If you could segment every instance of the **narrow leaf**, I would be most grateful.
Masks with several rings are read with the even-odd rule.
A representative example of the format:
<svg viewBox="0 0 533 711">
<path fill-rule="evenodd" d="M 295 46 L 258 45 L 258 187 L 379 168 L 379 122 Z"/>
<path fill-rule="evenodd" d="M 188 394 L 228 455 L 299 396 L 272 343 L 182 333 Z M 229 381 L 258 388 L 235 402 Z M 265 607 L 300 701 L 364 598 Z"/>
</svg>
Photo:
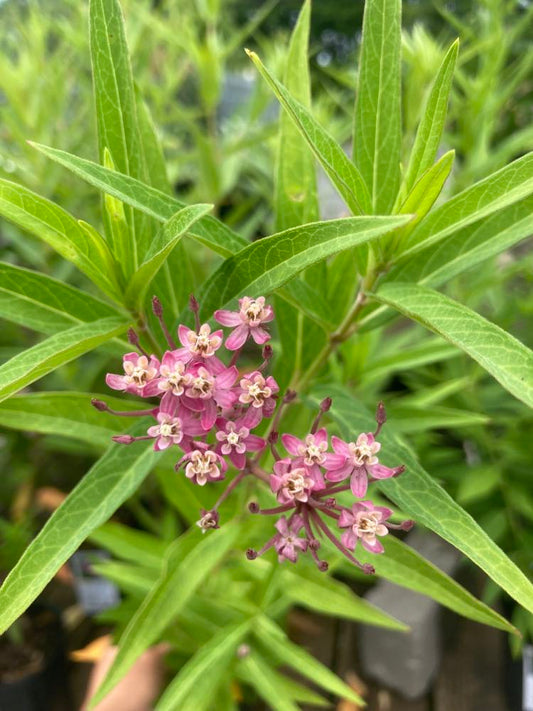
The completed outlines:
<svg viewBox="0 0 533 711">
<path fill-rule="evenodd" d="M 242 294 L 270 293 L 297 275 L 304 269 L 337 253 L 376 238 L 408 222 L 411 217 L 397 216 L 393 217 L 367 217 L 345 218 L 307 225 L 281 232 L 253 243 L 225 261 L 203 287 L 200 297 L 202 317 L 209 317 L 215 309 L 220 307 Z"/>
<path fill-rule="evenodd" d="M 28 385 L 64 364 L 95 348 L 126 330 L 128 322 L 118 317 L 108 317 L 92 323 L 85 323 L 60 332 L 15 356 L 0 367 L 0 401 L 5 399 L 22 388 Z"/>
<path fill-rule="evenodd" d="M 524 198 L 533 193 L 533 152 L 522 157 L 483 180 L 466 189 L 427 215 L 411 234 L 408 239 L 401 257 L 402 261 L 410 259 L 411 255 L 438 242 L 447 236 Z"/>
<path fill-rule="evenodd" d="M 449 97 L 456 63 L 459 45 L 458 39 L 451 46 L 444 58 L 423 110 L 422 118 L 418 127 L 403 185 L 403 195 L 408 194 L 418 180 L 432 165 L 436 158 L 445 124 Z"/>
<path fill-rule="evenodd" d="M 349 587 L 340 582 L 322 574 L 318 577 L 314 572 L 311 574 L 302 566 L 298 571 L 285 573 L 282 587 L 284 594 L 288 596 L 292 602 L 319 613 L 356 621 L 387 628 L 404 631 L 408 629 L 404 624 L 388 615 L 356 595 Z"/>
<path fill-rule="evenodd" d="M 113 258 L 103 238 L 96 233 L 89 234 L 74 217 L 54 203 L 34 193 L 23 186 L 0 179 L 0 215 L 48 244 L 64 258 L 72 263 L 83 272 L 106 293 L 115 299 L 120 301 Z"/>
<path fill-rule="evenodd" d="M 278 711 L 299 711 L 299 707 L 295 704 L 289 691 L 282 686 L 278 686 L 272 674 L 272 667 L 255 649 L 241 661 L 240 665 L 244 673 L 245 677 L 270 708 L 274 708 Z"/>
<path fill-rule="evenodd" d="M 93 296 L 46 275 L 6 263 L 0 263 L 0 317 L 41 333 L 53 334 L 66 329 L 76 324 L 118 315 L 117 311 L 109 305 Z"/>
<path fill-rule="evenodd" d="M 108 193 L 161 222 L 166 222 L 179 210 L 187 206 L 186 204 L 130 176 L 113 171 L 87 160 L 53 148 L 31 143 L 31 145 L 53 160 L 67 168 L 77 175 L 103 192 Z M 222 256 L 229 256 L 245 246 L 249 243 L 234 232 L 222 222 L 211 216 L 207 215 L 197 222 L 191 233 L 192 237 Z"/>
<path fill-rule="evenodd" d="M 114 512 L 138 487 L 150 470 L 154 459 L 154 452 L 145 446 L 134 444 L 127 447 L 113 444 L 103 457 L 96 463 L 48 520 L 43 528 L 27 549 L 0 589 L 0 632 L 5 631 L 27 608 L 88 535 L 98 526 L 108 519 Z"/>
<path fill-rule="evenodd" d="M 313 157 L 300 133 L 287 112 L 282 112 L 279 119 L 279 138 L 277 160 L 275 199 L 276 231 L 281 231 L 298 225 L 317 221 L 319 216 L 315 169 Z M 292 34 L 287 56 L 284 80 L 287 90 L 304 107 L 309 110 L 311 105 L 311 91 L 308 60 L 308 50 L 311 2 L 307 0 L 302 7 L 299 17 Z"/>
<path fill-rule="evenodd" d="M 91 707 L 100 702 L 127 672 L 136 659 L 155 641 L 164 629 L 182 610 L 192 595 L 235 543 L 239 532 L 238 526 L 233 523 L 228 523 L 213 535 L 202 537 L 198 530 L 191 532 L 189 541 L 195 546 L 178 561 L 175 549 L 169 552 L 168 567 L 156 583 L 131 620 L 120 639 L 118 653 L 104 681 L 91 701 Z"/>
<path fill-rule="evenodd" d="M 533 611 L 533 585 L 520 570 L 488 536 L 465 510 L 460 507 L 438 483 L 423 469 L 410 449 L 386 427 L 380 435 L 383 464 L 394 467 L 400 463 L 406 464 L 406 472 L 398 478 L 380 482 L 380 489 L 398 506 L 416 521 L 432 530 L 457 548 L 524 607 Z M 318 387 L 313 394 L 319 402 L 326 395 L 333 397 L 333 406 L 330 413 L 340 427 L 343 436 L 351 439 L 372 427 L 373 415 L 366 410 L 357 399 L 348 394 L 342 387 L 329 385 L 327 389 Z"/>
<path fill-rule="evenodd" d="M 374 297 L 378 301 L 394 308 L 438 334 L 468 354 L 495 378 L 505 388 L 520 400 L 533 407 L 533 352 L 511 335 L 461 304 L 440 293 L 422 286 L 399 283 L 390 283 L 382 286 Z"/>
<path fill-rule="evenodd" d="M 173 711 L 178 708 L 182 711 L 199 711 L 212 708 L 214 695 L 217 686 L 222 680 L 230 664 L 236 657 L 236 651 L 237 647 L 249 632 L 252 622 L 246 621 L 224 627 L 217 633 L 186 663 L 166 689 L 156 706 L 154 711 Z"/>
<path fill-rule="evenodd" d="M 58 435 L 85 442 L 96 447 L 108 448 L 112 435 L 122 432 L 124 428 L 124 418 L 105 412 L 99 412 L 91 404 L 91 394 L 68 392 L 46 392 L 15 396 L 0 403 L 0 425 L 14 429 L 38 433 Z M 146 409 L 146 402 L 138 402 L 106 396 L 105 401 L 110 407 L 120 411 Z"/>
<path fill-rule="evenodd" d="M 372 197 L 373 214 L 386 214 L 390 212 L 398 193 L 400 177 L 401 123 L 401 75 L 400 60 L 401 38 L 401 0 L 368 0 L 365 4 L 357 96 L 355 110 L 354 139 L 354 159 Z"/>
<path fill-rule="evenodd" d="M 326 690 L 341 698 L 350 700 L 357 704 L 363 704 L 362 699 L 344 682 L 331 671 L 302 648 L 292 643 L 280 627 L 263 615 L 256 619 L 254 631 L 260 644 L 268 648 L 269 652 L 273 654 L 279 659 L 280 663 L 288 665 Z"/>
<path fill-rule="evenodd" d="M 126 303 L 142 303 L 148 287 L 167 258 L 179 241 L 199 219 L 212 209 L 212 205 L 197 204 L 181 209 L 164 224 L 155 237 L 150 246 L 143 262 L 131 279 L 126 294 Z"/>
<path fill-rule="evenodd" d="M 116 170 L 136 178 L 143 179 L 147 178 L 137 118 L 137 105 L 121 7 L 118 0 L 91 0 L 89 6 L 89 18 L 90 40 L 93 80 L 99 145 L 100 162 L 104 164 L 104 153 L 108 149 Z M 126 218 L 131 236 L 129 250 L 132 254 L 132 267 L 136 266 L 140 257 L 144 252 L 148 236 L 142 233 L 142 223 L 128 207 Z"/>
<path fill-rule="evenodd" d="M 362 177 L 356 167 L 345 154 L 343 149 L 320 125 L 303 105 L 291 96 L 284 86 L 274 78 L 262 63 L 258 56 L 253 52 L 245 50 L 269 85 L 283 107 L 287 112 L 343 199 L 352 212 L 357 215 L 370 211 L 370 197 Z"/>
</svg>

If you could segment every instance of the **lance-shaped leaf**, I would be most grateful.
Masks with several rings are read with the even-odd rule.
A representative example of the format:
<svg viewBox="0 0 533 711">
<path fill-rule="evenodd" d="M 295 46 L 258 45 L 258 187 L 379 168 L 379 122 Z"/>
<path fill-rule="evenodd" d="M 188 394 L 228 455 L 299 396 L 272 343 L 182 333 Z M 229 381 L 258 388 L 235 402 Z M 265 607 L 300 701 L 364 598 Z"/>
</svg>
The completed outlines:
<svg viewBox="0 0 533 711">
<path fill-rule="evenodd" d="M 278 659 L 281 664 L 290 666 L 298 672 L 326 690 L 338 696 L 352 701 L 357 704 L 363 704 L 362 699 L 344 682 L 331 671 L 302 648 L 292 643 L 280 627 L 265 616 L 261 615 L 256 618 L 256 623 L 253 630 L 257 637 L 258 643 L 265 648 Z"/>
<path fill-rule="evenodd" d="M 284 674 L 280 673 L 270 665 L 261 657 L 260 665 L 265 665 L 268 669 L 267 673 L 276 691 L 282 694 L 284 698 L 288 698 L 303 705 L 310 705 L 323 708 L 329 708 L 330 704 L 324 697 L 318 694 L 310 688 L 300 683 L 295 681 Z M 236 669 L 237 676 L 246 683 L 253 686 L 253 678 L 250 673 L 249 668 L 244 666 L 240 663 Z M 256 649 L 251 653 L 255 660 L 260 658 Z"/>
<path fill-rule="evenodd" d="M 199 711 L 212 708 L 214 696 L 217 686 L 222 680 L 228 668 L 236 657 L 236 650 L 249 631 L 252 624 L 251 620 L 226 626 L 221 629 L 189 659 L 166 689 L 156 706 L 156 711 L 173 711 L 178 708 L 182 711 Z"/>
<path fill-rule="evenodd" d="M 91 56 L 98 136 L 100 162 L 104 164 L 104 153 L 109 150 L 115 169 L 135 178 L 146 179 L 147 175 L 137 116 L 137 105 L 121 7 L 118 0 L 91 0 L 89 7 L 89 21 Z M 132 254 L 131 267 L 135 268 L 147 247 L 148 236 L 143 228 L 147 220 L 141 215 L 135 215 L 130 208 L 126 208 L 126 219 L 129 229 L 121 235 L 122 241 L 126 241 L 127 245 L 120 245 L 120 252 L 126 251 Z M 127 277 L 132 272 L 126 270 Z"/>
<path fill-rule="evenodd" d="M 107 520 L 114 512 L 138 487 L 149 472 L 154 460 L 154 452 L 145 445 L 135 444 L 126 447 L 113 444 L 102 458 L 96 463 L 48 520 L 43 528 L 27 549 L 0 589 L 0 632 L 5 631 L 27 608 L 88 535 L 98 526 Z"/>
<path fill-rule="evenodd" d="M 97 411 L 91 404 L 92 395 L 88 393 L 64 392 L 44 392 L 12 397 L 0 403 L 0 425 L 13 429 L 62 436 L 85 442 L 96 447 L 106 448 L 110 444 L 112 436 L 124 430 L 124 417 L 116 416 L 106 412 Z M 118 411 L 131 411 L 147 409 L 146 402 L 121 399 L 105 396 L 105 402 L 112 408 Z"/>
<path fill-rule="evenodd" d="M 298 225 L 318 221 L 319 215 L 314 159 L 298 129 L 288 113 L 283 110 L 279 118 L 279 141 L 278 145 L 275 196 L 276 232 Z M 311 92 L 308 59 L 308 49 L 311 3 L 307 0 L 303 6 L 292 34 L 287 56 L 284 82 L 287 89 L 296 100 L 309 111 L 311 104 Z"/>
<path fill-rule="evenodd" d="M 406 464 L 406 471 L 399 478 L 380 481 L 380 487 L 389 499 L 417 522 L 428 527 L 461 551 L 521 605 L 533 612 L 533 586 L 522 572 L 489 537 L 466 511 L 458 505 L 440 485 L 422 467 L 411 450 L 391 432 L 391 427 L 385 427 L 380 435 L 382 446 L 380 459 L 386 466 L 395 466 L 401 463 Z M 339 386 L 330 385 L 327 389 L 327 396 L 334 398 L 330 414 L 340 427 L 343 437 L 353 440 L 359 433 L 371 429 L 374 418 L 359 401 Z M 315 388 L 314 393 L 318 402 L 326 395 L 326 388 Z"/>
<path fill-rule="evenodd" d="M 387 281 L 417 282 L 430 286 L 439 286 L 455 276 L 510 248 L 533 233 L 533 197 L 530 196 L 474 224 L 460 230 L 439 243 L 421 251 L 412 258 L 393 268 L 386 277 Z"/>
<path fill-rule="evenodd" d="M 166 222 L 179 210 L 187 206 L 186 204 L 130 176 L 110 170 L 95 163 L 60 150 L 33 143 L 30 144 L 48 157 L 62 165 L 104 193 L 108 193 L 161 222 Z M 229 256 L 245 246 L 249 243 L 214 217 L 207 215 L 197 222 L 191 233 L 192 237 L 222 256 Z"/>
<path fill-rule="evenodd" d="M 361 175 L 356 167 L 345 154 L 342 148 L 313 117 L 309 111 L 299 102 L 293 98 L 284 86 L 272 76 L 255 53 L 245 50 L 272 89 L 282 106 L 287 112 L 343 199 L 352 212 L 357 215 L 370 211 L 371 204 L 369 193 Z"/>
<path fill-rule="evenodd" d="M 382 555 L 372 554 L 361 548 L 357 551 L 360 561 L 370 563 L 375 567 L 376 575 L 400 586 L 430 597 L 444 606 L 466 618 L 516 634 L 516 628 L 502 616 L 479 599 L 411 547 L 393 535 L 381 539 L 386 552 Z M 360 580 L 361 574 L 339 554 L 338 562 L 343 573 Z"/>
<path fill-rule="evenodd" d="M 240 668 L 246 680 L 250 683 L 257 693 L 269 706 L 277 711 L 299 711 L 299 706 L 294 702 L 293 697 L 289 690 L 283 686 L 277 686 L 276 679 L 272 673 L 272 665 L 268 663 L 264 657 L 255 650 L 254 650 L 240 662 Z"/>
<path fill-rule="evenodd" d="M 282 586 L 283 592 L 293 603 L 323 614 L 339 617 L 391 629 L 405 631 L 409 628 L 401 622 L 380 610 L 355 594 L 349 587 L 332 578 L 300 566 L 299 570 L 284 572 Z"/>
<path fill-rule="evenodd" d="M 116 684 L 127 672 L 138 656 L 154 642 L 165 628 L 183 609 L 192 595 L 235 543 L 240 529 L 236 523 L 228 523 L 212 536 L 202 537 L 197 529 L 186 535 L 186 548 L 182 550 L 180 538 L 177 542 L 179 548 L 173 548 L 169 551 L 167 567 L 131 620 L 120 639 L 118 653 L 104 681 L 91 701 L 91 706 L 97 704 Z"/>
<path fill-rule="evenodd" d="M 159 571 L 162 566 L 168 544 L 154 536 L 143 531 L 134 529 L 122 524 L 112 522 L 108 522 L 98 528 L 89 535 L 91 541 L 104 548 L 120 559 L 132 562 L 141 566 Z M 149 582 L 153 583 L 153 579 Z"/>
<path fill-rule="evenodd" d="M 81 324 L 51 336 L 47 339 L 13 357 L 0 367 L 0 401 L 5 399 L 22 388 L 37 380 L 62 365 L 97 347 L 126 330 L 128 322 L 118 317 L 108 317 L 95 322 Z"/>
<path fill-rule="evenodd" d="M 384 278 L 383 282 L 395 281 L 420 283 L 429 286 L 439 286 L 455 276 L 512 247 L 533 233 L 533 197 L 531 196 L 466 227 L 449 236 L 436 245 L 431 245 L 411 257 L 394 266 Z M 370 330 L 385 323 L 394 317 L 394 313 L 389 307 L 379 306 L 361 320 L 361 331 Z"/>
<path fill-rule="evenodd" d="M 41 333 L 53 334 L 66 329 L 76 324 L 119 315 L 114 308 L 93 296 L 46 275 L 6 263 L 0 263 L 0 317 Z"/>
<path fill-rule="evenodd" d="M 411 218 L 407 216 L 390 217 L 364 217 L 346 218 L 311 224 L 287 230 L 255 242 L 224 262 L 203 287 L 199 298 L 202 318 L 210 316 L 214 310 L 221 307 L 239 295 L 269 293 L 281 286 L 308 267 L 337 253 L 367 242 L 407 223 Z"/>
<path fill-rule="evenodd" d="M 401 237 L 402 239 L 413 230 L 416 226 L 430 210 L 440 194 L 451 171 L 453 165 L 455 154 L 453 150 L 446 153 L 420 177 L 408 194 L 399 211 L 402 214 L 414 214 L 415 218 L 407 227 L 403 228 Z"/>
<path fill-rule="evenodd" d="M 168 220 L 159 231 L 152 242 L 143 262 L 131 279 L 126 294 L 126 302 L 141 304 L 150 284 L 170 253 L 180 240 L 200 218 L 213 208 L 210 204 L 198 204 L 181 209 Z"/>
<path fill-rule="evenodd" d="M 411 255 L 438 242 L 449 235 L 522 199 L 533 193 L 533 152 L 522 157 L 483 180 L 466 189 L 427 215 L 411 234 L 406 242 L 401 258 L 402 262 L 411 258 Z"/>
<path fill-rule="evenodd" d="M 401 76 L 400 59 L 401 37 L 401 0 L 368 0 L 365 4 L 357 96 L 355 110 L 354 137 L 354 159 L 372 197 L 373 214 L 387 214 L 394 204 L 398 192 L 400 176 L 401 122 Z"/>
<path fill-rule="evenodd" d="M 456 40 L 451 46 L 444 58 L 427 99 L 417 131 L 409 162 L 404 180 L 402 194 L 407 195 L 421 176 L 432 166 L 437 154 L 445 124 L 447 112 L 448 101 L 459 48 L 459 40 Z"/>
<path fill-rule="evenodd" d="M 403 283 L 383 284 L 374 297 L 377 301 L 392 307 L 438 334 L 468 354 L 495 378 L 505 388 L 520 400 L 533 407 L 533 352 L 523 344 L 505 331 L 463 305 L 438 292 L 422 286 Z"/>
<path fill-rule="evenodd" d="M 0 215 L 48 244 L 64 258 L 72 263 L 83 272 L 106 293 L 120 302 L 120 294 L 116 279 L 116 272 L 113 258 L 106 243 L 96 231 L 89 232 L 71 215 L 54 203 L 34 193 L 23 186 L 0 179 Z"/>
</svg>

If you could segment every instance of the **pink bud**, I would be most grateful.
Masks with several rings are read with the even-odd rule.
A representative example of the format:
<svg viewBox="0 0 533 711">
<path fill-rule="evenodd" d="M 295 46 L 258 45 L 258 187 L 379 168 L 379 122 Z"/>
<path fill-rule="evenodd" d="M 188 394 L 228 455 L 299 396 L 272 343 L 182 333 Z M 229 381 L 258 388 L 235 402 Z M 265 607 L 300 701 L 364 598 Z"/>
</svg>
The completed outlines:
<svg viewBox="0 0 533 711">
<path fill-rule="evenodd" d="M 130 444 L 134 442 L 136 438 L 130 435 L 117 435 L 112 437 L 113 441 L 123 444 Z"/>
<path fill-rule="evenodd" d="M 93 407 L 99 411 L 104 412 L 108 410 L 108 406 L 104 401 L 94 398 L 90 400 Z"/>
<path fill-rule="evenodd" d="M 254 560 L 256 559 L 258 554 L 256 553 L 258 552 L 253 549 L 249 548 L 246 552 L 246 556 L 248 560 Z"/>
<path fill-rule="evenodd" d="M 153 295 L 152 300 L 152 308 L 154 315 L 158 318 L 162 317 L 163 313 L 163 308 L 161 303 L 158 297 Z"/>
</svg>

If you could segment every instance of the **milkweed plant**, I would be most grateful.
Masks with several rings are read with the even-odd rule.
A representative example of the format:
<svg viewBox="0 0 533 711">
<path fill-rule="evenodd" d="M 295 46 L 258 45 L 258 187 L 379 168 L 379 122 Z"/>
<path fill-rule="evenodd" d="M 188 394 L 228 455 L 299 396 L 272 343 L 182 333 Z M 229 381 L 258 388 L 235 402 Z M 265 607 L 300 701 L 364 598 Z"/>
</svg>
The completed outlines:
<svg viewBox="0 0 533 711">
<path fill-rule="evenodd" d="M 236 708 L 235 685 L 253 690 L 273 709 L 298 709 L 298 703 L 325 703 L 321 695 L 280 672 L 279 666 L 291 668 L 326 692 L 361 703 L 356 691 L 289 638 L 283 629 L 286 612 L 294 604 L 329 615 L 404 631 L 406 626 L 360 598 L 340 577 L 368 583 L 380 577 L 425 594 L 470 619 L 516 634 L 514 625 L 412 549 L 403 534 L 416 523 L 452 544 L 524 610 L 533 611 L 533 587 L 527 575 L 441 486 L 439 471 L 427 472 L 395 430 L 395 417 L 382 398 L 361 397 L 343 365 L 373 337 L 386 347 L 392 319 L 415 322 L 421 346 L 412 362 L 430 362 L 436 349 L 464 353 L 524 407 L 533 405 L 533 354 L 521 341 L 444 292 L 447 282 L 527 238 L 532 232 L 533 154 L 526 154 L 456 194 L 449 188 L 455 153 L 441 148 L 459 49 L 458 40 L 450 46 L 427 93 L 411 146 L 402 137 L 401 0 L 366 0 L 354 108 L 351 156 L 313 116 L 308 59 L 310 1 L 304 3 L 290 39 L 282 82 L 247 48 L 257 78 L 280 104 L 271 195 L 274 233 L 251 242 L 225 222 L 219 205 L 182 203 L 169 185 L 160 140 L 133 76 L 119 0 L 90 0 L 90 42 L 99 150 L 98 162 L 34 142 L 33 149 L 101 192 L 102 225 L 90 225 L 20 184 L 0 179 L 0 216 L 45 243 L 84 275 L 73 284 L 9 263 L 1 263 L 0 310 L 2 317 L 46 336 L 0 366 L 0 393 L 6 425 L 80 440 L 105 451 L 48 520 L 0 588 L 0 623 L 5 631 L 40 594 L 59 569 L 87 538 L 111 550 L 115 559 L 94 566 L 122 587 L 124 601 L 110 616 L 116 626 L 118 653 L 92 703 L 100 701 L 152 643 L 170 641 L 175 675 L 156 705 L 157 710 L 183 709 Z M 108 519 L 148 482 L 149 473 L 180 520 L 170 536 L 132 530 Z M 31 384 L 93 350 L 105 365 L 107 393 L 28 391 Z M 345 217 L 320 221 L 316 164 L 342 200 Z M 218 4 L 208 2 L 202 11 L 207 25 Z M 404 357 L 400 346 L 392 360 Z"/>
</svg>

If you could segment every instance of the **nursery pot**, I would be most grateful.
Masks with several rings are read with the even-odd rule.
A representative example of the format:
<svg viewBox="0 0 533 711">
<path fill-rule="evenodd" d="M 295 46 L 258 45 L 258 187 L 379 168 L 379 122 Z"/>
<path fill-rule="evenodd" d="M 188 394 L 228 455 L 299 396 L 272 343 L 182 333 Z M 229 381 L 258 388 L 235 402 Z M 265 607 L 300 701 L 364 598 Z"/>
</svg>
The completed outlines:
<svg viewBox="0 0 533 711">
<path fill-rule="evenodd" d="M 8 633 L 0 641 L 0 711 L 50 711 L 54 699 L 59 693 L 68 694 L 65 681 L 66 677 L 64 635 L 59 613 L 53 608 L 39 604 L 32 607 L 22 619 L 23 627 L 23 639 L 17 644 Z"/>
</svg>

